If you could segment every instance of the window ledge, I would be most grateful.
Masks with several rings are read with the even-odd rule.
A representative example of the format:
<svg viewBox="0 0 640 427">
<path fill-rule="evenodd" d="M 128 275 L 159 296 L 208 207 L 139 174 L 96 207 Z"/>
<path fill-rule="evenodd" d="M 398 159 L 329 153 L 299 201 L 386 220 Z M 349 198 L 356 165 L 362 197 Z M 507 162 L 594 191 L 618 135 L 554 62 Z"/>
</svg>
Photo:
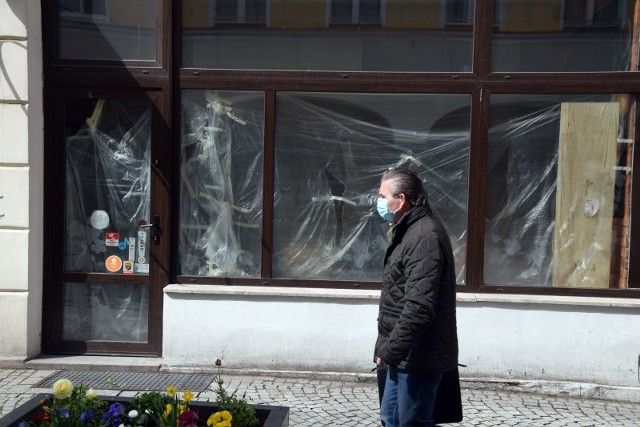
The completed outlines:
<svg viewBox="0 0 640 427">
<path fill-rule="evenodd" d="M 378 300 L 380 296 L 380 291 L 371 290 L 338 289 L 316 288 L 272 287 L 242 286 L 207 285 L 171 284 L 164 288 L 164 293 L 169 294 L 229 295 L 234 296 L 264 296 L 318 298 L 337 299 Z M 631 308 L 640 308 L 640 299 L 618 298 L 582 297 L 535 295 L 485 294 L 479 293 L 457 293 L 457 301 L 467 303 L 503 303 L 560 305 L 606 307 Z"/>
<path fill-rule="evenodd" d="M 573 296 L 530 295 L 495 294 L 469 293 L 457 293 L 457 302 L 500 303 L 533 304 L 560 305 L 603 307 L 628 308 L 640 308 L 640 299 L 628 298 L 583 297 Z"/>
<path fill-rule="evenodd" d="M 164 288 L 164 292 L 168 294 L 232 295 L 241 296 L 267 296 L 290 297 L 322 298 L 339 299 L 353 299 L 378 300 L 380 296 L 380 291 L 372 290 L 363 290 L 318 288 L 275 287 L 243 286 L 205 285 L 170 284 Z"/>
</svg>

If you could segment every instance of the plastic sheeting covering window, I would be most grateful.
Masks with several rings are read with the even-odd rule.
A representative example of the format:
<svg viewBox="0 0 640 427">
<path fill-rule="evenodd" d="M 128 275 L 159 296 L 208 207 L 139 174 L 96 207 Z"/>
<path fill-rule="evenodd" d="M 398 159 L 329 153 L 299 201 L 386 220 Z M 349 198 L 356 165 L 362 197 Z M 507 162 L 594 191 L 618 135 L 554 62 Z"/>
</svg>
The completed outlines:
<svg viewBox="0 0 640 427">
<path fill-rule="evenodd" d="M 65 243 L 65 270 L 75 272 L 148 273 L 147 236 L 138 226 L 140 220 L 149 221 L 150 157 L 150 103 L 145 101 L 83 100 L 68 100 L 66 106 L 66 136 Z"/>
<path fill-rule="evenodd" d="M 181 188 L 179 240 L 180 274 L 222 277 L 259 277 L 261 269 L 264 102 L 263 93 L 242 91 L 220 91 L 184 90 L 182 100 Z"/>
<path fill-rule="evenodd" d="M 612 219 L 616 205 L 624 202 L 624 197 L 616 196 L 624 186 L 626 171 L 620 165 L 627 151 L 617 140 L 631 138 L 626 114 L 617 104 L 619 97 L 608 95 L 597 96 L 553 95 L 501 95 L 492 97 L 491 103 L 487 177 L 484 276 L 484 283 L 493 284 L 593 287 L 609 287 L 609 255 L 595 264 L 594 253 L 606 251 L 608 255 L 611 245 Z M 569 134 L 575 134 L 583 126 L 585 135 L 573 136 L 577 141 L 572 153 L 567 147 L 572 136 L 563 135 L 561 120 L 571 120 Z M 591 106 L 592 113 L 575 113 L 570 117 L 571 108 Z M 614 157 L 607 166 L 602 151 L 606 145 Z M 597 166 L 604 171 L 595 179 L 586 175 Z M 603 116 L 609 111 L 609 129 L 605 135 Z M 604 269 L 597 283 L 593 283 L 597 269 Z M 581 220 L 591 217 L 593 222 L 578 226 Z M 575 252 L 578 258 L 569 262 L 569 251 Z M 577 278 L 578 273 L 587 266 L 590 271 Z M 593 189 L 608 180 L 596 194 Z M 563 276 L 558 275 L 557 270 L 568 269 Z M 571 181 L 572 172 L 579 178 Z M 567 205 L 564 211 L 560 205 Z M 618 207 L 615 211 L 625 211 Z"/>
<path fill-rule="evenodd" d="M 146 233 L 138 228 L 138 221 L 149 219 L 150 127 L 150 103 L 143 101 L 84 100 L 71 98 L 65 105 L 66 128 L 65 249 L 65 271 L 93 273 L 149 273 L 145 250 L 148 243 Z M 139 284 L 114 284 L 110 285 L 75 283 L 65 285 L 64 295 L 63 338 L 67 340 L 109 340 L 147 342 L 148 286 Z"/>
<path fill-rule="evenodd" d="M 387 233 L 390 226 L 378 216 L 375 208 L 381 175 L 388 168 L 398 166 L 410 167 L 423 179 L 433 209 L 443 219 L 454 246 L 459 283 L 463 282 L 466 233 L 469 138 L 469 114 L 448 119 L 447 113 L 462 108 L 468 110 L 470 98 L 466 95 L 350 94 L 324 94 L 282 93 L 277 96 L 276 127 L 273 276 L 277 277 L 303 279 L 356 280 L 378 281 L 381 277 L 384 254 L 388 245 Z"/>
<path fill-rule="evenodd" d="M 148 334 L 148 286 L 139 284 L 108 284 L 66 283 L 64 290 L 65 302 L 63 312 L 63 339 L 74 341 L 94 340 L 105 341 L 147 342 Z"/>
</svg>

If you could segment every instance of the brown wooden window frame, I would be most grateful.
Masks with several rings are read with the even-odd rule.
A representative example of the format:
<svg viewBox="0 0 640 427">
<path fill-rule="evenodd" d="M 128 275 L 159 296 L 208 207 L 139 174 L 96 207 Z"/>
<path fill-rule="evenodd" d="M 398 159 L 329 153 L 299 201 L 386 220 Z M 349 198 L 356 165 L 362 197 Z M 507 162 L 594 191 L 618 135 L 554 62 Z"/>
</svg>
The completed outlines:
<svg viewBox="0 0 640 427">
<path fill-rule="evenodd" d="M 184 89 L 254 90 L 265 92 L 265 102 L 262 267 L 260 278 L 220 278 L 179 275 L 177 262 L 178 240 L 175 226 L 171 233 L 171 261 L 170 281 L 178 283 L 331 288 L 350 289 L 379 289 L 379 282 L 283 279 L 271 277 L 271 256 L 272 242 L 274 149 L 275 137 L 275 101 L 278 91 L 470 94 L 471 98 L 471 136 L 469 177 L 465 284 L 458 287 L 460 292 L 571 296 L 584 296 L 640 298 L 640 293 L 635 289 L 584 289 L 537 286 L 494 286 L 483 284 L 484 218 L 489 117 L 489 103 L 493 94 L 623 94 L 640 95 L 640 72 L 530 73 L 495 73 L 491 71 L 491 40 L 494 10 L 493 2 L 476 2 L 474 15 L 472 71 L 456 73 L 401 72 L 395 73 L 374 72 L 225 70 L 182 68 L 180 64 L 181 52 L 181 1 L 161 0 L 157 20 L 158 41 L 157 62 L 124 61 L 119 63 L 92 61 L 66 61 L 55 57 L 56 41 L 46 41 L 54 33 L 58 22 L 45 19 L 45 93 L 52 88 L 81 86 L 91 88 L 125 87 L 159 88 L 165 92 L 170 107 L 163 117 L 171 134 L 171 148 L 174 158 L 179 158 L 180 124 L 180 93 Z M 640 212 L 640 169 L 632 171 L 631 210 Z M 640 251 L 640 221 L 631 224 L 629 259 L 635 259 Z M 640 266 L 631 262 L 629 269 L 629 286 L 640 286 Z M 175 192 L 171 202 L 173 218 L 177 216 L 179 199 Z M 56 16 L 49 3 L 43 1 L 43 16 Z M 172 186 L 179 189 L 179 174 L 174 166 Z M 640 150 L 634 150 L 634 163 L 640 164 Z M 636 135 L 638 135 L 638 115 L 636 111 Z"/>
</svg>

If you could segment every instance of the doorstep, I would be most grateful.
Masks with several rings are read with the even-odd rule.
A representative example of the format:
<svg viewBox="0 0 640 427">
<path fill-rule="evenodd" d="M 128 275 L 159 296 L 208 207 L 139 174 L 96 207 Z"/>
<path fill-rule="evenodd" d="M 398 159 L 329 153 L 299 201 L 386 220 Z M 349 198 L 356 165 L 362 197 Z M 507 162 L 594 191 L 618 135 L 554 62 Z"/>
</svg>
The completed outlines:
<svg viewBox="0 0 640 427">
<path fill-rule="evenodd" d="M 163 358 L 122 356 L 80 355 L 40 355 L 23 363 L 25 368 L 44 370 L 90 370 L 113 371 L 148 372 L 159 372 L 162 365 Z"/>
</svg>

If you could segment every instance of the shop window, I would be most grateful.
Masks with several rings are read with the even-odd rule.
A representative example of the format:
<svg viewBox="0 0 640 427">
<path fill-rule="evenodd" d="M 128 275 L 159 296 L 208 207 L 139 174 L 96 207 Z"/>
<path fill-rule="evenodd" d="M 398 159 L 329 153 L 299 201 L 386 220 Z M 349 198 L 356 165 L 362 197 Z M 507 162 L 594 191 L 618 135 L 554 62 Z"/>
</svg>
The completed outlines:
<svg viewBox="0 0 640 427">
<path fill-rule="evenodd" d="M 132 2 L 124 1 L 86 0 L 58 0 L 59 32 L 59 50 L 57 54 L 60 59 L 103 60 L 156 60 L 156 9 L 160 3 L 153 0 L 144 0 Z"/>
<path fill-rule="evenodd" d="M 495 9 L 492 57 L 494 71 L 552 72 L 627 71 L 636 69 L 637 65 L 632 64 L 630 42 L 637 46 L 637 40 L 631 41 L 632 28 L 638 17 L 634 16 L 633 3 L 620 0 L 596 0 L 592 1 L 570 0 L 495 0 Z"/>
<path fill-rule="evenodd" d="M 178 243 L 170 241 L 178 260 L 170 275 L 260 279 L 263 275 L 302 283 L 306 280 L 378 282 L 381 273 L 380 255 L 386 246 L 386 225 L 374 214 L 373 203 L 380 173 L 390 166 L 404 165 L 417 169 L 427 186 L 435 209 L 443 218 L 455 247 L 458 282 L 464 284 L 467 222 L 467 181 L 487 189 L 481 202 L 472 197 L 469 209 L 482 208 L 483 225 L 478 226 L 472 209 L 472 234 L 481 240 L 468 243 L 475 254 L 483 252 L 484 258 L 469 258 L 474 290 L 487 286 L 539 287 L 533 293 L 583 294 L 554 288 L 621 288 L 639 286 L 629 278 L 630 222 L 634 95 L 557 95 L 579 91 L 616 90 L 634 85 L 632 72 L 618 80 L 599 72 L 596 86 L 588 72 L 638 71 L 637 42 L 630 30 L 640 22 L 632 2 L 617 0 L 494 0 L 494 16 L 474 31 L 482 37 L 473 51 L 474 0 L 345 0 L 273 1 L 183 0 L 179 2 L 80 0 L 58 0 L 54 5 L 53 60 L 154 60 L 157 51 L 171 47 L 156 44 L 156 22 L 169 22 L 157 10 L 181 7 L 181 69 L 173 69 L 179 81 L 169 82 L 164 75 L 135 81 L 146 87 L 232 87 L 239 90 L 186 90 L 182 91 L 181 152 L 177 212 Z M 104 259 L 93 253 L 95 236 L 85 231 L 96 201 L 110 184 L 86 177 L 82 157 L 98 163 L 98 146 L 67 160 L 76 175 L 67 177 L 67 194 L 80 193 L 67 201 L 64 270 L 71 273 L 105 273 Z M 598 163 L 602 173 L 613 170 L 613 175 L 597 175 L 598 194 L 564 205 L 581 184 L 571 170 L 573 157 L 583 164 Z M 570 117 L 583 135 L 578 141 L 601 149 L 588 126 L 598 123 L 597 130 L 616 128 L 601 139 L 615 138 L 615 149 L 605 154 L 579 146 L 563 132 L 563 122 Z M 484 74 L 447 80 L 433 73 L 470 71 L 472 63 L 492 65 L 490 71 L 519 72 L 517 84 Z M 262 70 L 356 71 L 355 93 L 345 93 L 347 80 L 330 73 L 257 74 Z M 81 124 L 96 106 L 94 99 L 84 106 L 68 105 L 79 110 L 78 123 L 66 123 L 68 142 L 84 136 Z M 262 188 L 274 188 L 272 221 L 264 221 Z M 61 90 L 70 83 L 64 73 L 47 73 L 46 80 Z M 472 153 L 479 156 L 469 160 L 470 118 L 478 121 Z M 83 85 L 102 88 L 104 75 L 89 73 Z M 469 161 L 484 164 L 486 154 L 487 170 L 469 177 Z M 144 118 L 137 107 L 128 104 L 122 117 Z M 262 171 L 265 154 L 274 155 L 272 170 Z M 571 225 L 584 244 L 561 233 Z M 161 114 L 170 127 L 175 113 L 166 108 Z M 471 93 L 481 93 L 478 109 L 470 106 Z M 579 220 L 599 219 L 598 227 L 579 225 Z M 484 134 L 486 105 L 491 109 L 488 134 Z M 215 73 L 185 71 L 185 67 L 225 71 Z M 592 262 L 596 249 L 609 247 L 609 251 Z M 576 73 L 569 75 L 530 75 L 525 72 Z M 528 88 L 545 95 L 513 95 Z M 264 235 L 273 240 L 270 253 L 263 246 Z M 479 90 L 490 80 L 492 93 Z M 66 61 L 73 73 L 79 61 Z M 383 82 L 365 88 L 367 79 Z M 560 88 L 556 77 L 570 81 Z M 271 97 L 265 112 L 265 89 Z M 443 94 L 423 94 L 433 89 Z M 123 135 L 109 135 L 117 142 Z M 275 131 L 265 137 L 264 128 Z"/>
<path fill-rule="evenodd" d="M 180 274 L 222 277 L 260 277 L 261 269 L 262 233 L 262 216 L 264 97 L 262 93 L 239 91 L 221 91 L 185 90 L 182 99 L 181 176 L 179 242 Z"/>
<path fill-rule="evenodd" d="M 280 93 L 277 99 L 276 142 L 274 196 L 274 235 L 273 276 L 282 278 L 377 281 L 381 277 L 384 254 L 388 245 L 387 234 L 390 226 L 378 216 L 375 208 L 381 174 L 391 166 L 411 167 L 423 179 L 432 209 L 442 217 L 453 244 L 459 283 L 463 283 L 466 240 L 466 221 L 469 139 L 469 116 L 453 121 L 440 120 L 448 111 L 469 105 L 470 99 L 468 95 L 419 95 Z"/>
<path fill-rule="evenodd" d="M 628 97 L 607 95 L 574 96 L 562 95 L 494 95 L 491 100 L 488 169 L 485 221 L 485 256 L 484 283 L 489 284 L 592 288 L 627 288 L 630 209 L 630 152 L 633 148 L 633 126 L 630 120 Z"/>
<path fill-rule="evenodd" d="M 273 208 L 273 250 L 271 254 L 272 278 L 283 279 L 377 281 L 380 277 L 389 226 L 376 214 L 375 205 L 381 174 L 392 165 L 410 167 L 422 177 L 429 192 L 431 206 L 443 218 L 453 243 L 459 282 L 463 284 L 466 247 L 466 214 L 469 140 L 469 117 L 458 117 L 455 121 L 441 118 L 449 111 L 469 107 L 469 95 L 375 95 L 300 93 L 279 93 L 277 97 Z M 261 276 L 262 224 L 263 96 L 253 92 L 187 90 L 183 92 L 183 128 L 181 170 L 180 262 L 182 275 L 241 278 Z"/>
<path fill-rule="evenodd" d="M 444 27 L 445 10 L 443 0 L 418 2 L 367 0 L 272 1 L 258 3 L 264 6 L 265 25 L 249 25 L 248 13 L 251 2 L 211 2 L 220 7 L 214 20 L 206 21 L 207 5 L 197 0 L 183 0 L 182 5 L 182 68 L 272 70 L 375 71 L 403 71 L 426 72 L 471 71 L 473 36 L 471 26 Z M 468 7 L 460 10 L 452 6 L 451 15 L 456 18 L 464 16 L 466 20 L 472 13 Z"/>
</svg>

